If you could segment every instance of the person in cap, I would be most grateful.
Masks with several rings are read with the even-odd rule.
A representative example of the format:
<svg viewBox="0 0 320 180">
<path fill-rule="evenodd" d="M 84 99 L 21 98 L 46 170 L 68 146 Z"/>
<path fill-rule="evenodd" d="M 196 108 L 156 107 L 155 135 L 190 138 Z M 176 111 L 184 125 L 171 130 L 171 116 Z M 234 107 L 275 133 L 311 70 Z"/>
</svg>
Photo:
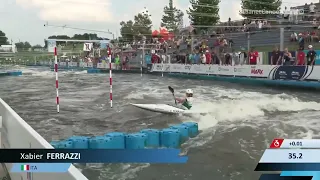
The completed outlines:
<svg viewBox="0 0 320 180">
<path fill-rule="evenodd" d="M 313 49 L 313 46 L 311 45 L 308 46 L 309 51 L 307 53 L 307 65 L 311 65 L 311 66 L 315 65 L 315 61 L 317 53 L 316 55 L 316 53 Z"/>
</svg>

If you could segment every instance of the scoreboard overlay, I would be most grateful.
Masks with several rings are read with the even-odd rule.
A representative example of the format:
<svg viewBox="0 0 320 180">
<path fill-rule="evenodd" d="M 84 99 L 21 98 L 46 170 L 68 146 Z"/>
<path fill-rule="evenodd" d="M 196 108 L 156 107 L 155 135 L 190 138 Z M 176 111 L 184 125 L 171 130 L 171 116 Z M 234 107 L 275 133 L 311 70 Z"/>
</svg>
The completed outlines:
<svg viewBox="0 0 320 180">
<path fill-rule="evenodd" d="M 276 180 L 292 180 L 296 179 L 303 180 L 320 180 L 320 139 L 282 139 L 278 138 L 273 140 L 270 145 L 268 149 L 265 150 L 258 164 L 255 169 L 255 171 L 281 171 L 281 174 L 262 174 L 259 180 L 265 180 L 269 179 Z"/>
</svg>

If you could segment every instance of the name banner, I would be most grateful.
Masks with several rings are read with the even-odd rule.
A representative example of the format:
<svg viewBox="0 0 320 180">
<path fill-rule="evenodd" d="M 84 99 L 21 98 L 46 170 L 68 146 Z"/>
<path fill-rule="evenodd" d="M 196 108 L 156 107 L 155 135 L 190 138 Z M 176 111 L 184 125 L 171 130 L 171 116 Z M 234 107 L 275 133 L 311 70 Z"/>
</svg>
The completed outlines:
<svg viewBox="0 0 320 180">
<path fill-rule="evenodd" d="M 320 66 L 288 66 L 266 65 L 259 65 L 251 66 L 253 65 L 231 66 L 209 65 L 200 65 L 166 64 L 153 64 L 151 71 L 152 72 L 176 73 L 195 74 L 218 75 L 222 76 L 245 77 L 254 77 L 274 79 L 278 80 L 282 79 L 287 80 L 302 80 L 306 79 L 311 80 L 320 80 Z"/>
</svg>

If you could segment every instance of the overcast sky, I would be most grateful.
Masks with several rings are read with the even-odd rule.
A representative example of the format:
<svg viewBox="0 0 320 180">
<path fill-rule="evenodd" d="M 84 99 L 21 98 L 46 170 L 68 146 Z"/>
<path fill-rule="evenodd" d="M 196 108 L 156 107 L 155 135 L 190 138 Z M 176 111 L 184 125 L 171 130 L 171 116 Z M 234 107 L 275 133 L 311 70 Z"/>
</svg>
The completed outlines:
<svg viewBox="0 0 320 180">
<path fill-rule="evenodd" d="M 109 30 L 119 37 L 119 22 L 123 20 L 129 20 L 136 14 L 143 11 L 146 6 L 152 16 L 153 25 L 155 29 L 159 28 L 164 6 L 168 4 L 168 0 L 1 0 L 0 11 L 0 30 L 4 31 L 13 42 L 24 41 L 28 41 L 33 45 L 38 44 L 43 45 L 43 39 L 51 35 L 72 35 L 76 33 L 85 33 L 83 31 L 42 26 L 47 22 L 52 25 L 66 25 L 70 27 L 105 31 Z M 230 17 L 233 19 L 242 19 L 239 15 L 240 5 L 240 0 L 221 0 L 220 7 L 220 13 L 221 21 L 225 21 Z M 319 2 L 316 0 L 283 0 L 283 6 L 294 6 L 312 2 Z M 174 5 L 181 9 L 185 12 L 189 5 L 189 0 L 174 0 Z M 100 36 L 112 38 L 112 34 L 98 33 Z M 185 25 L 189 24 L 188 18 L 185 14 L 184 21 Z"/>
</svg>

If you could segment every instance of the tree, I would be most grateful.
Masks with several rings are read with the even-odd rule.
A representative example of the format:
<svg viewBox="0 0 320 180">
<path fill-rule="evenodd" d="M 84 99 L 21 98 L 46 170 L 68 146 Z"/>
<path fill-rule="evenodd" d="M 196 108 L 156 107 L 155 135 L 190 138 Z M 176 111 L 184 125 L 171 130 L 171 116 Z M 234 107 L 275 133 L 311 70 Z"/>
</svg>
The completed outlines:
<svg viewBox="0 0 320 180">
<path fill-rule="evenodd" d="M 5 33 L 4 32 L 0 30 L 0 46 L 3 45 L 9 44 L 8 43 L 8 38 L 7 38 Z"/>
<path fill-rule="evenodd" d="M 134 33 L 133 26 L 134 22 L 132 20 L 128 20 L 130 21 L 124 22 L 125 21 L 120 22 L 120 27 L 121 25 L 120 31 L 122 38 L 123 39 L 129 41 L 127 40 L 132 41 L 134 38 Z"/>
<path fill-rule="evenodd" d="M 144 36 L 151 37 L 151 34 L 152 22 L 148 13 L 140 13 L 134 16 L 134 21 L 130 20 L 126 22 L 122 21 L 120 23 L 121 29 L 120 27 L 120 32 L 123 40 L 130 41 L 131 41 L 134 39 L 140 39 Z"/>
<path fill-rule="evenodd" d="M 30 43 L 28 42 L 17 42 L 19 43 L 15 43 L 16 47 L 16 48 L 21 49 L 27 49 L 32 47 Z"/>
<path fill-rule="evenodd" d="M 220 0 L 189 0 L 191 5 L 191 6 L 187 12 L 192 25 L 197 29 L 206 30 L 212 26 L 218 23 L 220 19 L 219 14 L 219 7 L 218 7 Z"/>
<path fill-rule="evenodd" d="M 244 17 L 249 18 L 256 17 L 260 17 L 264 18 L 266 17 L 278 15 L 279 14 L 273 13 L 275 14 L 265 12 L 268 11 L 274 11 L 272 12 L 280 11 L 281 6 L 282 4 L 282 0 L 249 0 L 251 1 L 246 0 L 242 0 L 241 5 L 242 11 L 239 13 Z"/>
<path fill-rule="evenodd" d="M 150 16 L 148 13 L 140 13 L 135 16 L 134 17 L 134 21 L 133 28 L 135 36 L 136 39 L 140 39 L 144 36 L 149 37 L 151 37 L 152 32 L 151 27 L 152 29 L 152 22 L 150 18 L 151 14 Z"/>
<path fill-rule="evenodd" d="M 183 19 L 184 13 L 180 10 L 173 6 L 173 0 L 169 0 L 169 5 L 164 7 L 164 14 L 162 18 L 161 26 L 166 28 L 168 31 L 172 32 L 176 32 L 183 21 Z"/>
<path fill-rule="evenodd" d="M 32 49 L 39 49 L 43 48 L 41 45 L 37 44 L 33 46 L 32 45 Z"/>
</svg>

